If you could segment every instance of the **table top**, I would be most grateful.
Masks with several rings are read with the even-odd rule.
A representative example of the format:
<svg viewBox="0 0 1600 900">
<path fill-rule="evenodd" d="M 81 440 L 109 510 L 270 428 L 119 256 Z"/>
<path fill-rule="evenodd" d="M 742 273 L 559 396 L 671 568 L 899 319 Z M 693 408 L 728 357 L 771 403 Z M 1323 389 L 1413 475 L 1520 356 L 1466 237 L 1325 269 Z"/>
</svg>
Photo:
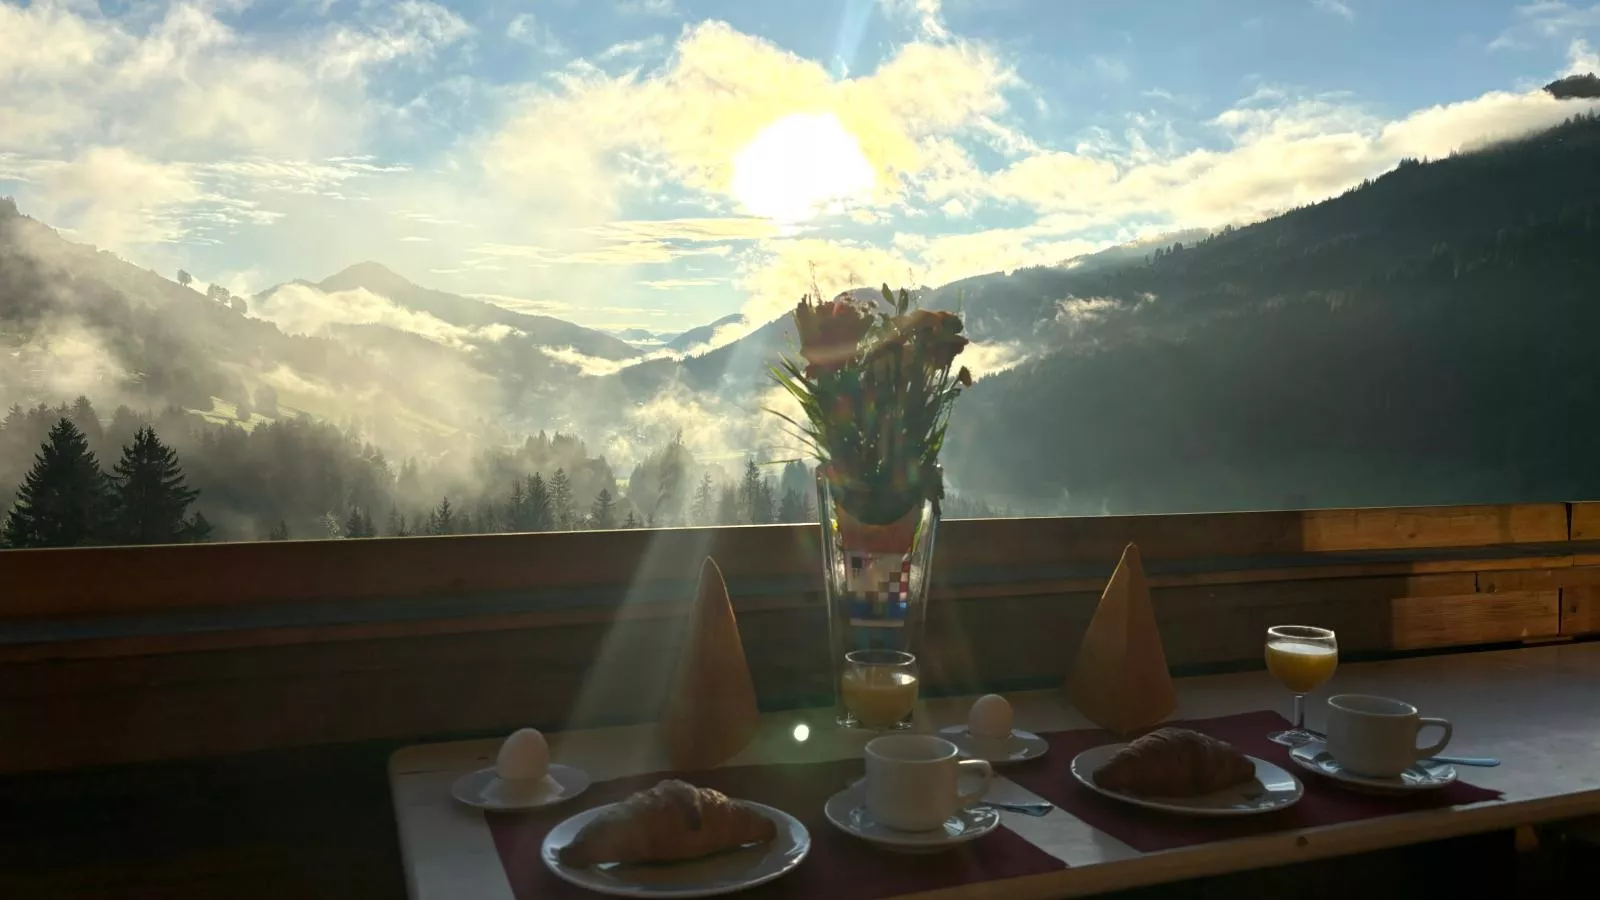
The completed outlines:
<svg viewBox="0 0 1600 900">
<path fill-rule="evenodd" d="M 1008 881 L 1008 900 L 1072 896 L 1314 859 L 1600 813 L 1600 642 L 1342 665 L 1328 687 L 1308 699 L 1308 725 L 1321 728 L 1326 693 L 1372 693 L 1402 697 L 1428 715 L 1449 718 L 1456 726 L 1448 754 L 1500 757 L 1501 767 L 1461 769 L 1463 780 L 1504 793 L 1500 800 L 1204 844 L 1143 854 L 1058 808 L 1043 819 L 1005 812 L 1003 824 L 1068 865 L 1060 871 Z M 390 780 L 411 900 L 470 897 L 486 900 L 514 900 L 483 814 L 453 801 L 449 787 L 459 775 L 494 764 L 498 739 L 408 746 L 390 758 Z M 859 756 L 869 735 L 833 727 L 830 709 L 765 714 L 757 740 L 727 764 L 806 762 Z M 597 781 L 670 768 L 656 746 L 651 725 L 563 732 L 549 735 L 553 761 L 582 766 Z M 1290 695 L 1264 672 L 1178 679 L 1179 706 L 1174 718 L 1195 719 L 1268 708 L 1288 710 Z M 1055 690 L 1011 694 L 1018 728 L 1041 732 L 1090 727 Z M 963 722 L 972 697 L 927 700 L 918 711 L 919 731 Z M 1040 799 L 1001 776 L 989 796 L 1000 801 Z M 916 896 L 921 900 L 965 897 L 964 885 Z"/>
</svg>

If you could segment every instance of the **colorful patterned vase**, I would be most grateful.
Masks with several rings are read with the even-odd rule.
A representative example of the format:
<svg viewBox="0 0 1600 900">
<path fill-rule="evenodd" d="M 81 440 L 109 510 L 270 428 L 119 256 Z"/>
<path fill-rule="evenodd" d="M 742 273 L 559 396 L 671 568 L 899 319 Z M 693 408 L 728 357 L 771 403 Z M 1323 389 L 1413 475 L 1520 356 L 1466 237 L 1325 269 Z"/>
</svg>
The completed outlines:
<svg viewBox="0 0 1600 900">
<path fill-rule="evenodd" d="M 932 501 L 925 501 L 897 522 L 880 525 L 859 522 L 835 503 L 827 478 L 818 477 L 818 505 L 822 542 L 823 577 L 829 610 L 829 646 L 837 721 L 842 727 L 884 728 L 862 723 L 846 703 L 842 681 L 852 674 L 846 655 L 858 651 L 897 651 L 915 656 L 920 652 L 926 613 L 933 551 L 939 516 Z M 909 718 L 892 728 L 910 728 Z"/>
</svg>

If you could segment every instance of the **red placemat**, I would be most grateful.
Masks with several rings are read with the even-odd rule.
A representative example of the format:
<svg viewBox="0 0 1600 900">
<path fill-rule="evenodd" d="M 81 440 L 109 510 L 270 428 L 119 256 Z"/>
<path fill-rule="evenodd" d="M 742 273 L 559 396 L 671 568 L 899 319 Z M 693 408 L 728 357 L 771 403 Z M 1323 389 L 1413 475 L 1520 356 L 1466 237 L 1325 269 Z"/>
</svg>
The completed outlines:
<svg viewBox="0 0 1600 900">
<path fill-rule="evenodd" d="M 1066 866 L 1004 826 L 984 837 L 941 854 L 912 856 L 883 851 L 845 834 L 828 822 L 822 810 L 827 799 L 864 772 L 860 758 L 822 763 L 733 767 L 698 772 L 683 777 L 692 783 L 783 810 L 799 819 L 809 831 L 813 843 L 808 857 L 793 873 L 740 895 L 755 898 L 825 898 L 832 900 L 869 900 L 957 885 L 1046 873 Z M 561 821 L 585 809 L 616 801 L 673 774 L 657 773 L 598 783 L 573 803 L 527 813 L 484 813 L 516 900 L 592 900 L 593 894 L 559 879 L 548 871 L 540 856 L 543 839 Z"/>
<path fill-rule="evenodd" d="M 1293 807 L 1273 813 L 1232 818 L 1202 818 L 1180 817 L 1119 802 L 1084 787 L 1071 775 L 1071 761 L 1084 750 L 1120 740 L 1108 732 L 1096 729 L 1044 734 L 1051 751 L 1034 762 L 1005 770 L 1006 777 L 1143 853 L 1280 831 L 1322 826 L 1496 799 L 1502 794 L 1461 782 L 1433 791 L 1393 797 L 1356 793 L 1319 776 L 1308 774 L 1290 761 L 1288 749 L 1270 741 L 1267 734 L 1287 727 L 1288 722 L 1276 712 L 1262 711 L 1209 719 L 1162 723 L 1189 728 L 1229 742 L 1242 752 L 1273 763 L 1295 774 L 1305 787 L 1305 796 Z"/>
</svg>

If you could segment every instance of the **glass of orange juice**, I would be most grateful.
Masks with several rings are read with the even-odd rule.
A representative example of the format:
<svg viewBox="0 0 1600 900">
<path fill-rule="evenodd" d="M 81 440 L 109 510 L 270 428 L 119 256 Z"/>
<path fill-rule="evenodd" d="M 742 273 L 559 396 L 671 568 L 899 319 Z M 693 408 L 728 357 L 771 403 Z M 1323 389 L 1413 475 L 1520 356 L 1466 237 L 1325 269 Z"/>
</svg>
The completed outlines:
<svg viewBox="0 0 1600 900">
<path fill-rule="evenodd" d="M 1267 631 L 1265 646 L 1265 659 L 1268 671 L 1294 693 L 1294 728 L 1270 734 L 1270 739 L 1284 746 L 1295 747 L 1319 739 L 1304 728 L 1304 697 L 1329 679 L 1336 669 L 1338 658 L 1335 631 L 1311 626 L 1284 625 L 1270 627 Z"/>
<path fill-rule="evenodd" d="M 910 728 L 918 692 L 916 657 L 910 653 L 892 650 L 872 649 L 852 651 L 844 655 L 846 662 L 841 678 L 841 691 L 848 718 L 844 724 L 871 730 L 897 730 Z"/>
</svg>

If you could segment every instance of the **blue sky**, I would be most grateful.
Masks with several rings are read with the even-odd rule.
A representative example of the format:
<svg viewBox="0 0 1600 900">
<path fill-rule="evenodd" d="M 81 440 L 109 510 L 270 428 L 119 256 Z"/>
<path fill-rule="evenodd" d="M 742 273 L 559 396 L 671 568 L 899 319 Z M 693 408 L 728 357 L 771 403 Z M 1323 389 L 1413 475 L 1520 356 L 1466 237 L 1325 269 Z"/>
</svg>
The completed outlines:
<svg viewBox="0 0 1600 900">
<path fill-rule="evenodd" d="M 1552 77 L 1600 68 L 1600 4 L 1320 0 L 1121 2 L 1110 0 L 722 0 L 559 0 L 457 3 L 333 0 L 117 3 L 0 1 L 0 193 L 15 195 L 24 211 L 140 264 L 251 292 L 291 278 L 318 279 L 353 262 L 375 258 L 420 283 L 599 326 L 681 330 L 738 309 L 765 319 L 814 282 L 827 291 L 855 282 L 943 283 L 966 275 L 1059 261 L 1113 243 L 1250 220 L 1337 193 L 1409 156 L 1431 156 L 1544 126 L 1577 111 L 1537 92 Z"/>
</svg>

